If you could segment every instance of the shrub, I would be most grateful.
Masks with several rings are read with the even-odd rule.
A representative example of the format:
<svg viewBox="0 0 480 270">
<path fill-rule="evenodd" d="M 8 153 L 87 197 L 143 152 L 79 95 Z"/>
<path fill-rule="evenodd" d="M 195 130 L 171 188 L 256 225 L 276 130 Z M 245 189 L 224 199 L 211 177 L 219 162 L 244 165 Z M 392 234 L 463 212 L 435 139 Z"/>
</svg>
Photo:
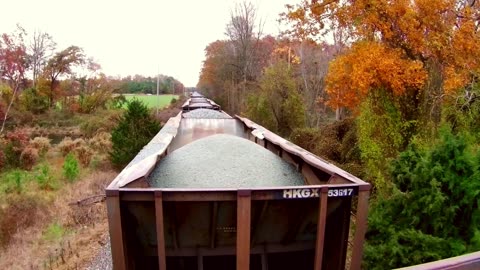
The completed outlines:
<svg viewBox="0 0 480 270">
<path fill-rule="evenodd" d="M 95 169 L 93 170 L 97 170 L 99 167 L 101 162 L 101 158 L 97 155 L 94 155 L 91 160 L 90 165 L 89 163 L 90 168 Z"/>
<path fill-rule="evenodd" d="M 99 109 L 104 109 L 107 107 L 107 103 L 112 99 L 111 93 L 112 92 L 106 89 L 96 89 L 92 91 L 89 91 L 89 93 L 81 93 L 78 100 L 80 105 L 80 112 L 85 113 L 91 113 Z"/>
<path fill-rule="evenodd" d="M 172 98 L 170 102 L 170 104 L 174 104 L 178 101 L 177 100 L 176 98 Z"/>
<path fill-rule="evenodd" d="M 22 92 L 20 96 L 20 103 L 22 106 L 24 110 L 32 112 L 36 114 L 43 113 L 49 108 L 49 102 L 48 97 L 39 93 L 36 89 L 32 88 L 28 88 L 23 91 Z"/>
<path fill-rule="evenodd" d="M 65 228 L 60 224 L 56 222 L 54 222 L 47 227 L 43 234 L 44 239 L 48 241 L 56 241 L 62 238 L 62 236 L 64 236 L 66 232 Z"/>
<path fill-rule="evenodd" d="M 11 120 L 11 125 L 20 126 L 27 126 L 31 124 L 34 120 L 35 116 L 32 112 L 28 111 L 22 111 L 15 109 L 17 108 L 12 108 L 9 113 L 9 117 Z"/>
<path fill-rule="evenodd" d="M 108 104 L 109 106 L 107 107 L 114 109 L 119 109 L 123 107 L 123 105 L 127 103 L 127 100 L 124 95 L 118 95 L 114 97 L 113 97 Z"/>
<path fill-rule="evenodd" d="M 340 121 L 336 121 L 330 124 L 320 127 L 320 138 L 316 150 L 318 155 L 326 157 L 326 158 L 339 164 L 354 162 L 360 162 L 359 154 L 360 155 L 357 141 L 356 132 L 356 126 L 352 120 L 353 119 L 345 119 Z"/>
<path fill-rule="evenodd" d="M 63 167 L 63 174 L 65 178 L 71 182 L 72 182 L 78 177 L 79 173 L 79 169 L 78 162 L 75 157 L 72 153 L 69 153 L 66 157 L 62 169 Z"/>
<path fill-rule="evenodd" d="M 135 99 L 128 103 L 128 109 L 123 115 L 117 127 L 113 130 L 111 140 L 112 138 L 112 150 L 110 153 L 110 158 L 113 164 L 120 167 L 128 163 L 151 139 L 160 129 L 160 125 L 156 120 L 152 118 L 146 105 L 140 101 Z"/>
<path fill-rule="evenodd" d="M 26 147 L 22 152 L 20 156 L 20 161 L 22 168 L 26 169 L 27 170 L 31 170 L 32 168 L 38 160 L 39 157 L 38 150 L 32 147 Z"/>
<path fill-rule="evenodd" d="M 43 165 L 37 167 L 37 169 L 35 175 L 35 179 L 40 188 L 40 189 L 47 190 L 56 190 L 58 187 L 58 183 L 51 174 L 50 172 L 50 168 L 47 164 L 43 164 Z"/>
<path fill-rule="evenodd" d="M 7 133 L 2 147 L 4 152 L 5 158 L 5 163 L 6 167 L 10 167 L 13 168 L 21 166 L 20 160 L 20 156 L 22 152 L 28 144 L 28 136 L 23 131 L 18 130 Z"/>
<path fill-rule="evenodd" d="M 6 192 L 8 193 L 13 192 L 18 193 L 22 193 L 23 189 L 24 182 L 26 181 L 26 176 L 25 171 L 24 171 L 17 169 L 13 169 L 3 176 L 6 180 L 7 185 Z"/>
<path fill-rule="evenodd" d="M 40 156 L 44 156 L 48 151 L 51 147 L 51 143 L 50 142 L 51 140 L 46 137 L 35 137 L 34 139 L 30 140 L 30 146 L 38 150 Z"/>
<path fill-rule="evenodd" d="M 173 107 L 168 107 L 158 111 L 160 112 L 156 115 L 155 116 L 156 119 L 162 123 L 166 123 L 170 118 L 176 116 L 182 110 L 179 108 Z"/>
<path fill-rule="evenodd" d="M 360 165 L 361 163 L 361 152 L 359 146 L 357 132 L 357 127 L 356 123 L 348 119 L 341 121 L 345 123 L 344 127 L 339 128 L 344 131 L 341 139 L 340 154 L 344 162 L 352 162 L 356 163 Z"/>
<path fill-rule="evenodd" d="M 88 143 L 91 148 L 97 151 L 98 151 L 102 152 L 106 150 L 110 150 L 112 146 L 111 138 L 111 134 L 110 134 L 106 132 L 102 132 L 95 135 L 95 136 L 88 140 Z"/>
<path fill-rule="evenodd" d="M 105 126 L 105 120 L 100 118 L 94 117 L 88 121 L 83 122 L 80 126 L 80 129 L 85 136 L 90 137 L 94 136 L 96 133 L 105 131 L 103 127 Z"/>
<path fill-rule="evenodd" d="M 86 145 L 86 141 L 85 140 L 81 138 L 78 138 L 73 141 L 74 147 L 75 148 L 81 147 Z"/>
<path fill-rule="evenodd" d="M 379 197 L 376 203 L 372 204 L 372 210 L 369 216 L 369 228 L 367 234 L 367 242 L 364 259 L 365 269 L 391 269 L 459 255 L 463 253 L 480 250 L 480 165 L 480 151 L 472 149 L 466 136 L 454 135 L 443 129 L 441 140 L 430 149 L 423 149 L 413 142 L 393 163 L 391 173 L 394 185 L 392 195 L 388 197 Z"/>
<path fill-rule="evenodd" d="M 75 152 L 78 159 L 83 166 L 88 166 L 91 160 L 94 153 L 93 152 L 89 147 L 85 145 L 81 145 L 81 146 L 75 148 L 74 151 Z"/>
<path fill-rule="evenodd" d="M 316 149 L 317 145 L 320 140 L 321 137 L 320 130 L 315 128 L 298 128 L 293 130 L 292 134 L 290 136 L 290 140 L 294 143 L 303 148 L 313 153 Z"/>
<path fill-rule="evenodd" d="M 345 119 L 320 127 L 322 128 L 303 128 L 295 129 L 290 136 L 290 140 L 296 144 L 317 155 L 339 164 L 352 163 L 360 163 L 360 152 L 358 146 L 356 134 L 356 127 L 351 119 Z"/>
<path fill-rule="evenodd" d="M 407 127 L 414 124 L 412 121 L 406 121 L 402 118 L 401 111 L 397 108 L 393 98 L 389 94 L 384 91 L 379 90 L 376 97 L 373 93 L 363 102 L 360 109 L 361 113 L 357 119 L 357 124 L 358 144 L 361 151 L 361 157 L 365 165 L 365 171 L 369 181 L 372 183 L 379 193 L 387 192 L 391 183 L 388 173 L 389 165 L 393 159 L 397 157 L 399 152 L 403 148 L 406 141 L 402 133 Z"/>
<path fill-rule="evenodd" d="M 57 148 L 58 147 L 63 156 L 65 156 L 71 152 L 75 147 L 75 145 L 73 141 L 70 137 L 66 137 L 58 144 Z"/>
<path fill-rule="evenodd" d="M 111 112 L 109 111 L 100 111 L 94 116 L 88 117 L 88 121 L 84 121 L 80 126 L 81 133 L 88 137 L 93 137 L 95 134 L 103 132 L 111 132 L 115 127 L 119 120 L 120 114 L 116 111 Z"/>
<path fill-rule="evenodd" d="M 23 194 L 20 195 L 12 194 L 6 197 L 6 207 L 0 207 L 0 246 L 6 246 L 10 241 L 13 235 L 18 231 L 33 225 L 41 216 L 41 209 L 45 206 L 43 200 L 39 197 Z"/>
</svg>

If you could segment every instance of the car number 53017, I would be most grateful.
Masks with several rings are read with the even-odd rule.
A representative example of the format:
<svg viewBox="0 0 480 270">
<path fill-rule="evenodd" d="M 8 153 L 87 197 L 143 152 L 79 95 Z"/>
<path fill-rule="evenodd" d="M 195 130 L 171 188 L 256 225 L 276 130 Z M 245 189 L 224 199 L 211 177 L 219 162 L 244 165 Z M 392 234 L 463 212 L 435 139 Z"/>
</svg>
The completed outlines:
<svg viewBox="0 0 480 270">
<path fill-rule="evenodd" d="M 328 197 L 338 197 L 351 196 L 353 193 L 354 189 L 352 188 L 347 188 L 345 189 L 334 189 L 328 190 Z"/>
</svg>

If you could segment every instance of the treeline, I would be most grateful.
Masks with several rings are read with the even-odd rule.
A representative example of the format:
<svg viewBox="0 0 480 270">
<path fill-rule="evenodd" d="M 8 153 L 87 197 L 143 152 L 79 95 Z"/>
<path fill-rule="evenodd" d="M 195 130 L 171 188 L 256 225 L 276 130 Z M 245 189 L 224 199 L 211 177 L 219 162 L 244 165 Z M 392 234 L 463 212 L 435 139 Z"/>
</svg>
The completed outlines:
<svg viewBox="0 0 480 270">
<path fill-rule="evenodd" d="M 232 13 L 231 20 L 226 29 L 228 39 L 211 43 L 206 49 L 206 57 L 198 86 L 200 90 L 221 102 L 228 111 L 245 115 L 318 155 L 328 159 L 371 183 L 373 187 L 364 262 L 365 269 L 390 269 L 458 255 L 480 249 L 479 203 L 480 199 L 480 120 L 480 3 L 476 1 L 348 1 L 343 2 L 331 1 L 307 1 L 297 5 L 288 5 L 280 18 L 287 30 L 278 37 L 264 36 L 255 25 L 255 8 L 249 3 L 240 4 Z"/>
<path fill-rule="evenodd" d="M 121 78 L 111 78 L 111 80 L 117 81 L 119 93 L 148 94 L 157 94 L 157 77 L 146 77 L 139 75 L 134 76 L 129 76 Z M 158 75 L 159 88 L 159 94 L 183 94 L 184 90 L 184 85 L 180 82 L 174 78 L 169 76 L 163 75 Z"/>
<path fill-rule="evenodd" d="M 247 113 L 252 117 L 276 131 L 280 131 L 284 135 L 297 127 L 318 127 L 323 120 L 328 117 L 329 110 L 326 104 L 318 101 L 327 99 L 324 80 L 329 62 L 340 49 L 337 45 L 331 45 L 324 43 L 316 43 L 311 40 L 301 41 L 284 37 L 274 37 L 262 34 L 256 22 L 255 6 L 248 3 L 239 4 L 232 14 L 231 20 L 225 29 L 229 39 L 215 41 L 208 45 L 205 51 L 206 56 L 197 87 L 208 96 L 213 98 L 227 110 L 232 113 Z M 300 101 L 298 110 L 292 107 L 296 101 L 290 100 L 283 106 L 276 106 L 285 100 L 287 96 Z M 300 120 L 285 120 L 286 114 L 291 116 L 290 109 L 301 111 L 300 115 L 294 115 Z M 278 88 L 283 92 L 269 90 L 269 87 Z M 271 80 L 277 76 L 282 78 L 282 81 Z M 265 98 L 268 96 L 276 99 Z"/>
<path fill-rule="evenodd" d="M 82 48 L 75 46 L 59 49 L 54 40 L 48 33 L 39 31 L 29 34 L 20 25 L 13 33 L 3 33 L 0 38 L 0 115 L 1 123 L 0 134 L 4 129 L 7 121 L 13 122 L 27 113 L 40 114 L 52 109 L 61 110 L 68 112 L 90 113 L 100 108 L 106 108 L 110 105 L 118 106 L 118 100 L 112 98 L 112 93 L 156 93 L 157 77 L 145 77 L 140 75 L 130 76 L 124 78 L 108 76 L 101 71 L 101 66 L 85 54 Z M 183 93 L 184 87 L 182 83 L 170 76 L 159 75 L 159 92 L 164 93 Z M 11 118 L 11 111 L 16 117 Z"/>
</svg>

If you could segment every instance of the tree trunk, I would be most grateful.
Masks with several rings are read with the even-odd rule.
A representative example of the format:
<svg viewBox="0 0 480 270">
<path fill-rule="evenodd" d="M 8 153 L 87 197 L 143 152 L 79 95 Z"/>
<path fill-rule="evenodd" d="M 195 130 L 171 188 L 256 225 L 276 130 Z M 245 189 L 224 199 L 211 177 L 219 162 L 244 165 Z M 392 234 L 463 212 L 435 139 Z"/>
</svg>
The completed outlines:
<svg viewBox="0 0 480 270">
<path fill-rule="evenodd" d="M 344 116 L 344 109 L 341 107 L 337 107 L 336 112 L 336 116 L 335 120 L 338 121 L 339 121 L 343 120 Z"/>
<path fill-rule="evenodd" d="M 3 122 L 0 130 L 0 134 L 4 132 L 3 131 L 5 127 L 6 121 L 8 117 L 8 114 L 10 110 L 16 96 L 17 91 L 19 87 L 18 88 L 18 84 L 17 84 L 14 89 L 12 99 L 10 101 L 4 116 Z"/>
</svg>

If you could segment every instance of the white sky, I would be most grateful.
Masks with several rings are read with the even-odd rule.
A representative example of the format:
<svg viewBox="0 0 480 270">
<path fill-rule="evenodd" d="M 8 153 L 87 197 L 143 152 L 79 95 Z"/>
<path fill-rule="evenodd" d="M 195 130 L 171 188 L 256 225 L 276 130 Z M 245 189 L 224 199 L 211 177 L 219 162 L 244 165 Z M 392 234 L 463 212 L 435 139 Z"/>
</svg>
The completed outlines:
<svg viewBox="0 0 480 270">
<path fill-rule="evenodd" d="M 83 48 L 88 57 L 93 57 L 102 67 L 102 71 L 108 75 L 121 76 L 140 74 L 151 77 L 157 73 L 173 76 L 187 86 L 193 86 L 197 84 L 206 45 L 218 39 L 225 39 L 225 27 L 229 20 L 230 11 L 235 5 L 235 1 L 219 0 L 188 1 L 164 0 L 84 0 L 80 1 L 58 0 L 11 0 L 2 3 L 2 14 L 0 18 L 0 33 L 11 33 L 18 22 L 30 34 L 36 29 L 49 33 L 57 43 L 57 49 L 63 49 L 73 44 Z M 252 0 L 258 8 L 258 16 L 263 18 L 265 22 L 264 33 L 270 33 L 274 35 L 278 34 L 278 14 L 286 10 L 283 5 L 299 0 Z"/>
</svg>

